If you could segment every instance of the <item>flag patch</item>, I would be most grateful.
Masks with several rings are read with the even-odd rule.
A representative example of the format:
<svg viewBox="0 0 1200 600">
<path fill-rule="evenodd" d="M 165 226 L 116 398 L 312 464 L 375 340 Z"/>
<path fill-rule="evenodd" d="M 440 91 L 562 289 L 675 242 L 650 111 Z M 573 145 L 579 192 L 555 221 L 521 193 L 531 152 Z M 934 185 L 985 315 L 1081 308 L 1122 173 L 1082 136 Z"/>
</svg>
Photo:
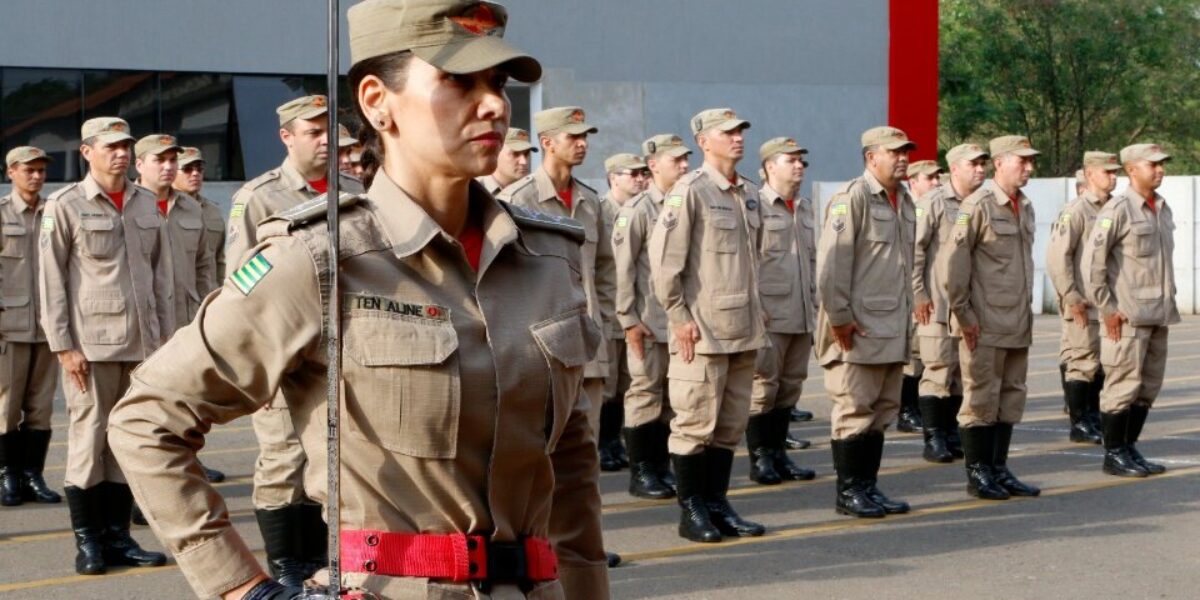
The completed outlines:
<svg viewBox="0 0 1200 600">
<path fill-rule="evenodd" d="M 915 208 L 915 213 L 918 218 L 923 216 L 925 214 L 925 210 L 922 208 Z"/>
<path fill-rule="evenodd" d="M 666 201 L 666 205 L 674 207 L 681 207 L 683 203 L 683 197 L 679 195 L 670 196 Z"/>
<path fill-rule="evenodd" d="M 243 295 L 248 295 L 253 290 L 266 274 L 272 270 L 272 266 L 260 252 L 252 258 L 245 264 L 231 275 L 230 279 Z"/>
<path fill-rule="evenodd" d="M 624 216 L 620 216 L 616 221 L 616 227 L 626 227 L 628 224 L 628 218 Z"/>
<path fill-rule="evenodd" d="M 239 203 L 232 206 L 230 213 L 230 218 L 235 219 L 239 218 L 244 215 L 245 211 L 245 204 Z"/>
<path fill-rule="evenodd" d="M 960 212 L 957 217 L 956 224 L 960 224 L 960 225 L 969 223 L 970 218 L 970 214 Z"/>
<path fill-rule="evenodd" d="M 41 227 L 42 231 L 51 232 L 55 230 L 56 220 L 54 216 L 43 216 L 41 223 Z"/>
<path fill-rule="evenodd" d="M 840 203 L 832 206 L 832 214 L 837 215 L 844 215 L 848 214 L 848 205 L 844 203 Z"/>
<path fill-rule="evenodd" d="M 1100 228 L 1107 230 L 1111 228 L 1113 222 L 1111 218 L 1102 218 L 1099 224 Z"/>
</svg>

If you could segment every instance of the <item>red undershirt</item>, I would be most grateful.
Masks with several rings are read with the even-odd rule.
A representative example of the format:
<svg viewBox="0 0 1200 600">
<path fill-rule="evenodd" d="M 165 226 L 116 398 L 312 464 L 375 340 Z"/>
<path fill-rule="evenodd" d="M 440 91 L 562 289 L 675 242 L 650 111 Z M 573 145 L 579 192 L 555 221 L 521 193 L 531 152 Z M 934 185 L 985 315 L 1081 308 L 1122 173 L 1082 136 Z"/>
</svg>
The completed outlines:
<svg viewBox="0 0 1200 600">
<path fill-rule="evenodd" d="M 1020 205 L 1018 196 L 1011 196 L 1010 199 L 1010 205 L 1013 212 L 1015 216 L 1020 217 Z"/>
<path fill-rule="evenodd" d="M 166 216 L 168 213 L 168 204 L 169 198 L 158 199 L 158 207 L 162 215 Z"/>
<path fill-rule="evenodd" d="M 467 259 L 473 270 L 478 272 L 480 264 L 484 238 L 482 228 L 478 218 L 474 215 L 472 211 L 457 239 L 462 246 Z"/>
<path fill-rule="evenodd" d="M 329 178 L 325 177 L 315 181 L 309 181 L 307 182 L 310 187 L 319 193 L 323 194 L 327 192 L 328 180 Z"/>
<path fill-rule="evenodd" d="M 572 189 L 573 188 L 569 187 L 566 189 L 558 192 L 558 196 L 562 201 L 565 205 L 568 211 L 572 210 L 572 204 L 573 200 L 572 193 Z"/>
<path fill-rule="evenodd" d="M 1147 206 L 1151 209 L 1152 212 L 1157 213 L 1155 195 L 1152 193 L 1147 197 L 1146 202 Z"/>
<path fill-rule="evenodd" d="M 897 209 L 897 195 L 893 192 L 887 192 L 888 200 L 892 207 L 895 212 Z"/>
<path fill-rule="evenodd" d="M 790 213 L 794 214 L 795 210 L 795 203 L 794 199 L 786 199 L 785 204 Z"/>
<path fill-rule="evenodd" d="M 119 192 L 106 193 L 114 205 L 118 212 L 123 212 L 123 204 L 125 195 L 125 191 L 123 190 Z"/>
</svg>

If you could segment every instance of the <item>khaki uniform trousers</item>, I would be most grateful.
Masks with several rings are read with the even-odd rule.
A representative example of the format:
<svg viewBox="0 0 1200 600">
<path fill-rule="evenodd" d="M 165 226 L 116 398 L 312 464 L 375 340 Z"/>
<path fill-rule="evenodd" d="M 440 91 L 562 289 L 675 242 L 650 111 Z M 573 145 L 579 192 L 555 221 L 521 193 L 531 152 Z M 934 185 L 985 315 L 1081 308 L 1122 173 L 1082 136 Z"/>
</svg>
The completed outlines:
<svg viewBox="0 0 1200 600">
<path fill-rule="evenodd" d="M 64 485 L 87 489 L 105 481 L 116 483 L 125 483 L 125 477 L 109 447 L 107 439 L 108 418 L 115 405 L 128 389 L 132 372 L 139 362 L 90 362 L 85 392 L 80 392 L 67 375 L 62 373 L 69 419 L 68 434 L 68 450 Z"/>
<path fill-rule="evenodd" d="M 758 350 L 749 414 L 755 416 L 768 413 L 775 409 L 792 408 L 796 406 L 803 390 L 803 385 L 807 378 L 813 340 L 810 333 L 795 334 L 769 333 L 771 345 Z"/>
<path fill-rule="evenodd" d="M 959 347 L 964 393 L 964 401 L 958 415 L 959 427 L 987 426 L 999 423 L 1014 424 L 1021 422 L 1027 398 L 1026 380 L 1028 363 L 1028 348 L 1002 348 L 978 344 L 974 351 L 968 351 L 964 341 Z"/>
<path fill-rule="evenodd" d="M 302 502 L 307 501 L 304 485 L 304 472 L 307 459 L 286 404 L 280 395 L 270 403 L 252 414 L 251 420 L 259 446 L 259 453 L 255 466 L 252 498 L 255 508 L 271 510 Z"/>
<path fill-rule="evenodd" d="M 627 361 L 630 378 L 630 384 L 624 398 L 624 407 L 625 427 L 632 428 L 658 421 L 669 422 L 673 416 L 667 396 L 667 373 L 670 360 L 669 345 L 665 343 L 645 342 L 643 346 L 643 359 L 639 359 L 627 348 Z"/>
<path fill-rule="evenodd" d="M 926 367 L 922 359 L 918 344 L 914 343 L 910 343 L 910 361 L 904 365 L 903 374 L 905 376 L 918 378 L 922 377 Z M 910 321 L 908 335 L 910 341 L 916 339 L 916 321 Z"/>
<path fill-rule="evenodd" d="M 1062 322 L 1062 334 L 1060 340 L 1060 362 L 1066 365 L 1066 380 L 1075 381 L 1092 382 L 1096 377 L 1100 364 L 1099 358 L 1101 345 L 1100 340 L 1100 324 L 1096 322 L 1089 322 L 1087 328 L 1081 328 L 1072 320 Z"/>
<path fill-rule="evenodd" d="M 27 429 L 50 430 L 54 396 L 58 380 L 59 364 L 47 343 L 0 342 L 0 420 L 0 435 L 17 430 L 22 423 Z"/>
<path fill-rule="evenodd" d="M 960 338 L 947 336 L 918 336 L 916 345 L 919 349 L 924 368 L 919 387 L 919 395 L 941 398 L 962 395 L 962 379 L 958 349 Z"/>
<path fill-rule="evenodd" d="M 747 426 L 757 351 L 752 350 L 728 354 L 696 354 L 691 364 L 683 362 L 678 354 L 671 354 L 668 370 L 668 384 L 670 403 L 674 416 L 671 421 L 671 434 L 668 441 L 669 453 L 679 455 L 694 455 L 710 447 L 735 450 L 741 439 Z"/>
<path fill-rule="evenodd" d="M 591 429 L 593 436 L 593 441 L 598 443 L 599 439 L 601 410 L 603 402 L 603 397 L 605 388 L 606 378 L 600 377 L 594 378 L 585 378 L 583 382 L 583 390 L 587 397 L 589 404 L 587 413 L 588 423 Z"/>
<path fill-rule="evenodd" d="M 883 432 L 896 419 L 899 410 L 905 363 L 873 364 L 861 364 L 836 361 L 825 366 L 824 385 L 833 403 L 831 415 L 831 437 L 840 440 L 871 431 Z"/>
<path fill-rule="evenodd" d="M 1100 396 L 1100 407 L 1103 412 L 1113 413 L 1125 410 L 1136 402 L 1148 406 L 1152 405 L 1161 390 L 1165 373 L 1168 343 L 1168 326 L 1132 327 L 1125 323 L 1120 341 L 1114 342 L 1106 336 L 1102 338 L 1100 357 L 1105 373 L 1105 384 Z"/>
<path fill-rule="evenodd" d="M 604 402 L 622 402 L 630 386 L 631 376 L 629 370 L 626 349 L 626 341 L 622 339 L 608 339 L 609 373 L 605 380 Z"/>
</svg>

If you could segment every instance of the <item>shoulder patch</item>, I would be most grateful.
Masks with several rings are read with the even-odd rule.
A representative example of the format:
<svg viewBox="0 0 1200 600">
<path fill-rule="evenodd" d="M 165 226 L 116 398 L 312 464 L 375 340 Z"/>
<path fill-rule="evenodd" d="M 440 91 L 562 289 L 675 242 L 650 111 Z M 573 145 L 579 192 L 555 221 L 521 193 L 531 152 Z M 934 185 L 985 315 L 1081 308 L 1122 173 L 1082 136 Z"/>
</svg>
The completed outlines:
<svg viewBox="0 0 1200 600">
<path fill-rule="evenodd" d="M 1069 213 L 1064 212 L 1060 218 L 1060 223 L 1065 225 L 1069 225 L 1071 221 L 1071 217 Z"/>
<path fill-rule="evenodd" d="M 971 214 L 960 210 L 955 220 L 956 224 L 963 225 L 968 224 L 971 218 Z"/>
<path fill-rule="evenodd" d="M 672 195 L 667 198 L 665 202 L 666 206 L 676 207 L 680 207 L 683 205 L 684 197 L 681 195 Z"/>
<path fill-rule="evenodd" d="M 1099 221 L 1098 225 L 1102 229 L 1109 230 L 1112 226 L 1113 222 L 1111 218 L 1105 217 Z"/>
<path fill-rule="evenodd" d="M 918 207 L 915 208 L 915 213 L 918 218 L 923 216 L 926 212 L 924 208 Z"/>
<path fill-rule="evenodd" d="M 41 231 L 51 232 L 55 230 L 56 224 L 56 220 L 54 216 L 50 215 L 44 215 L 41 221 Z"/>
<path fill-rule="evenodd" d="M 230 212 L 230 219 L 236 219 L 241 217 L 244 215 L 246 206 L 245 203 L 238 203 L 232 205 Z"/>
<path fill-rule="evenodd" d="M 518 226 L 551 231 L 567 235 L 579 242 L 583 242 L 585 238 L 585 229 L 579 221 L 570 218 L 534 211 L 502 201 L 500 205 L 507 211 Z"/>
<path fill-rule="evenodd" d="M 616 227 L 623 228 L 627 227 L 629 223 L 629 220 L 627 216 L 618 216 L 615 222 Z"/>
<path fill-rule="evenodd" d="M 230 279 L 233 283 L 244 295 L 248 295 L 258 284 L 273 268 L 267 259 L 260 252 L 248 261 L 239 269 L 230 275 Z"/>
<path fill-rule="evenodd" d="M 847 203 L 843 202 L 838 203 L 833 205 L 830 209 L 831 214 L 836 215 L 847 215 L 849 211 L 849 207 Z"/>
</svg>

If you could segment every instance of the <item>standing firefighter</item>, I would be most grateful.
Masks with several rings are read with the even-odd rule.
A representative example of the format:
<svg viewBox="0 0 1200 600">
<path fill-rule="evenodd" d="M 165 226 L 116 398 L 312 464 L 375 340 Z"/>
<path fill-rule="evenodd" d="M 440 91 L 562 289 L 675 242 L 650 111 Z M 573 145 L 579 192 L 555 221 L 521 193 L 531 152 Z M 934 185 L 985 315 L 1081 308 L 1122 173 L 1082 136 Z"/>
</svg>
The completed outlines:
<svg viewBox="0 0 1200 600">
<path fill-rule="evenodd" d="M 364 128 L 366 195 L 345 197 L 338 257 L 330 257 L 323 198 L 277 215 L 258 229 L 262 242 L 202 308 L 196 319 L 140 369 L 114 417 L 110 437 L 149 519 L 200 597 L 289 599 L 297 592 L 268 579 L 229 519 L 223 500 L 200 476 L 194 454 L 210 427 L 255 412 L 282 387 L 304 448 L 317 465 L 325 457 L 327 360 L 324 333 L 331 260 L 338 260 L 343 351 L 340 498 L 324 498 L 323 473 L 309 473 L 317 501 L 339 502 L 343 586 L 393 600 L 460 598 L 606 599 L 610 595 L 601 534 L 597 455 L 582 391 L 583 369 L 601 340 L 583 292 L 581 251 L 585 231 L 573 220 L 542 215 L 497 201 L 471 179 L 493 172 L 511 113 L 504 89 L 508 78 L 535 82 L 542 67 L 501 39 L 508 15 L 501 5 L 463 0 L 365 0 L 348 10 L 352 64 L 348 81 Z"/>
</svg>

